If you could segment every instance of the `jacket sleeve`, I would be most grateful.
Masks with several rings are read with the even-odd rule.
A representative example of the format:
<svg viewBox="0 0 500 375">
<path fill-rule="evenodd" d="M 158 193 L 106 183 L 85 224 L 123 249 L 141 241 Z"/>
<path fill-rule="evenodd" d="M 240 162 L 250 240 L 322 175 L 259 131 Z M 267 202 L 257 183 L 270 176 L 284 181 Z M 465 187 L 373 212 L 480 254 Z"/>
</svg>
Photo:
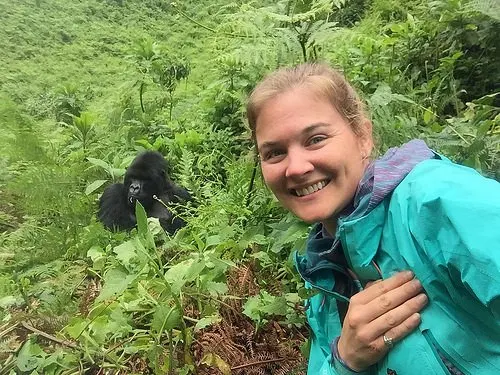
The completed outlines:
<svg viewBox="0 0 500 375">
<path fill-rule="evenodd" d="M 490 310 L 496 319 L 500 319 L 500 183 L 482 176 L 473 169 L 440 160 L 432 160 L 427 167 L 421 168 L 410 183 L 410 209 L 408 217 L 411 233 L 440 271 L 446 270 L 446 275 L 453 284 L 466 290 L 476 299 Z"/>
<path fill-rule="evenodd" d="M 333 350 L 328 354 L 325 353 L 325 351 L 317 347 L 319 343 L 313 341 L 311 347 L 311 357 L 313 354 L 316 358 L 317 362 L 319 353 L 322 357 L 319 370 L 313 367 L 310 361 L 307 375 L 367 375 L 371 374 L 370 370 L 359 372 L 353 371 L 340 362 L 333 354 Z"/>
<path fill-rule="evenodd" d="M 331 344 L 340 333 L 341 329 L 336 302 L 332 296 L 326 296 L 321 292 L 309 298 L 308 306 L 306 312 L 308 322 L 310 329 L 310 353 L 308 363 L 307 375 L 369 375 L 370 371 L 362 372 L 356 372 L 352 371 L 342 364 L 333 354 Z M 306 281 L 306 287 L 311 288 L 310 283 Z"/>
</svg>

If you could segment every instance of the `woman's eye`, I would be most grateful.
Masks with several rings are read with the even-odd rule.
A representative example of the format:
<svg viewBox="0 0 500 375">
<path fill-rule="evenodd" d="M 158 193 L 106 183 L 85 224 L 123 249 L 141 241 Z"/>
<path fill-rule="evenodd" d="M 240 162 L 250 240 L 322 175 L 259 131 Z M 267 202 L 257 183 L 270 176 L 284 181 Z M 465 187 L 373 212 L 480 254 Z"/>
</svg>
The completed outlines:
<svg viewBox="0 0 500 375">
<path fill-rule="evenodd" d="M 311 138 L 310 139 L 308 143 L 311 145 L 313 145 L 319 143 L 325 139 L 327 137 L 321 136 L 315 136 Z"/>
<path fill-rule="evenodd" d="M 263 158 L 265 161 L 270 160 L 276 159 L 283 155 L 284 153 L 283 151 L 279 150 L 271 150 L 264 153 Z"/>
</svg>

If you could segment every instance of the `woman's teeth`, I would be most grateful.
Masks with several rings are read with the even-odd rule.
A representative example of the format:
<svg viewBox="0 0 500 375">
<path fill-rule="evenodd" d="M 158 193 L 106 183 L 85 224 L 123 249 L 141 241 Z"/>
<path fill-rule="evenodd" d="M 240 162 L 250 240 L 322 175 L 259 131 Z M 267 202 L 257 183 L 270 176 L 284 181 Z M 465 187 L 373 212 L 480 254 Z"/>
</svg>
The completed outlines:
<svg viewBox="0 0 500 375">
<path fill-rule="evenodd" d="M 302 197 L 300 196 L 305 196 L 313 193 L 324 188 L 327 184 L 327 181 L 321 181 L 319 182 L 314 184 L 308 187 L 300 189 L 296 189 L 295 192 L 297 196 Z"/>
</svg>

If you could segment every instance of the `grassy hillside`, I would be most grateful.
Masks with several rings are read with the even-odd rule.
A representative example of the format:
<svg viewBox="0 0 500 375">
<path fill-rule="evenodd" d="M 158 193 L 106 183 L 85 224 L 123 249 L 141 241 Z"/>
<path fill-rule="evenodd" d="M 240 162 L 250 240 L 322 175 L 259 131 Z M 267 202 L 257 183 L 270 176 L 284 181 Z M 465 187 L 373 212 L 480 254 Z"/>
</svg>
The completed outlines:
<svg viewBox="0 0 500 375">
<path fill-rule="evenodd" d="M 500 178 L 499 44 L 500 17 L 488 1 L 354 0 L 347 2 L 316 0 L 265 2 L 96 0 L 80 1 L 44 0 L 0 2 L 0 208 L 0 374 L 245 374 L 304 374 L 307 335 L 302 308 L 307 293 L 292 266 L 291 249 L 301 249 L 308 227 L 283 212 L 258 177 L 252 185 L 255 162 L 243 115 L 245 98 L 260 77 L 276 67 L 314 59 L 325 60 L 343 69 L 368 103 L 376 130 L 379 152 L 418 136 L 440 152 L 493 178 Z M 187 226 L 171 238 L 162 231 L 157 220 L 149 220 L 148 227 L 128 233 L 108 233 L 95 218 L 98 198 L 108 184 L 120 181 L 127 166 L 140 149 L 157 149 L 169 160 L 173 179 L 190 190 L 197 204 L 186 207 Z"/>
</svg>

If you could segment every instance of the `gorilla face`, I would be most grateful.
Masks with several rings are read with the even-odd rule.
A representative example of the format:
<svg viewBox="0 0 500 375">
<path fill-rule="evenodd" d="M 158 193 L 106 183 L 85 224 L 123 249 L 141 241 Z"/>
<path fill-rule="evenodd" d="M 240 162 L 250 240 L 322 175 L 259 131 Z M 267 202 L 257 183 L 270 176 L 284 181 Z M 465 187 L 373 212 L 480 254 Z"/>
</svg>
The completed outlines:
<svg viewBox="0 0 500 375">
<path fill-rule="evenodd" d="M 130 179 L 130 183 L 125 185 L 128 186 L 127 193 L 127 201 L 129 206 L 133 208 L 135 207 L 137 200 L 145 207 L 150 207 L 153 203 L 153 195 L 159 196 L 159 192 L 156 188 L 156 185 L 150 180 L 146 180 Z"/>
<path fill-rule="evenodd" d="M 155 203 L 153 195 L 160 196 L 167 186 L 166 173 L 167 165 L 162 155 L 158 153 L 150 152 L 146 152 L 136 158 L 127 170 L 124 181 L 127 192 L 127 204 L 134 210 L 137 199 L 147 210 Z"/>
<path fill-rule="evenodd" d="M 106 189 L 101 197 L 99 205 L 99 219 L 108 229 L 131 229 L 136 225 L 135 212 L 136 201 L 139 201 L 148 215 L 159 218 L 162 226 L 167 232 L 172 233 L 185 224 L 183 220 L 173 215 L 171 211 L 163 204 L 176 203 L 192 199 L 188 191 L 174 184 L 169 178 L 167 172 L 167 164 L 163 156 L 159 152 L 147 151 L 137 156 L 127 170 L 125 176 L 123 184 L 113 184 Z M 159 198 L 163 203 L 157 201 L 153 196 Z"/>
</svg>

